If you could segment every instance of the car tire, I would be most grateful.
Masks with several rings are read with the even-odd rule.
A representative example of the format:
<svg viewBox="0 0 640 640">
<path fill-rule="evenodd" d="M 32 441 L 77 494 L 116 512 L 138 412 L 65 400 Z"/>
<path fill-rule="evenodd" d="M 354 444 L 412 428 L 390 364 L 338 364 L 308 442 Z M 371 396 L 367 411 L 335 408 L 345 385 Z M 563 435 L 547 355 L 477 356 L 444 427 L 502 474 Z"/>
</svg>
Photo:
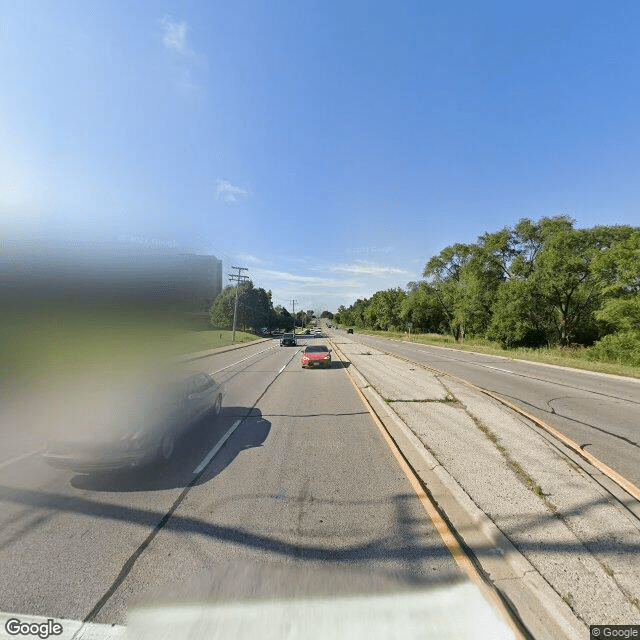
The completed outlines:
<svg viewBox="0 0 640 640">
<path fill-rule="evenodd" d="M 175 447 L 175 438 L 174 434 L 166 434 L 162 439 L 159 450 L 159 458 L 162 463 L 168 463 L 173 455 Z"/>
<path fill-rule="evenodd" d="M 214 414 L 217 418 L 220 415 L 222 407 L 222 395 L 218 394 L 214 404 Z"/>
</svg>

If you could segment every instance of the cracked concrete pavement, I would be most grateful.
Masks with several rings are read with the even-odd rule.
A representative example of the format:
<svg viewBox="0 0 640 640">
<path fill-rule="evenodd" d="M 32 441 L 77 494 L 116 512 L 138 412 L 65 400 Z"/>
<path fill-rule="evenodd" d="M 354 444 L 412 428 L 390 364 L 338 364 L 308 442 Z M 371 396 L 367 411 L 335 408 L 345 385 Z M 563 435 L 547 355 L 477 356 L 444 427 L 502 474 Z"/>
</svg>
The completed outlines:
<svg viewBox="0 0 640 640">
<path fill-rule="evenodd" d="M 640 624 L 640 521 L 582 468 L 565 455 L 553 438 L 543 435 L 528 421 L 491 398 L 445 376 L 437 376 L 421 367 L 341 337 L 337 344 L 354 366 L 462 489 L 502 532 L 584 624 Z"/>
</svg>

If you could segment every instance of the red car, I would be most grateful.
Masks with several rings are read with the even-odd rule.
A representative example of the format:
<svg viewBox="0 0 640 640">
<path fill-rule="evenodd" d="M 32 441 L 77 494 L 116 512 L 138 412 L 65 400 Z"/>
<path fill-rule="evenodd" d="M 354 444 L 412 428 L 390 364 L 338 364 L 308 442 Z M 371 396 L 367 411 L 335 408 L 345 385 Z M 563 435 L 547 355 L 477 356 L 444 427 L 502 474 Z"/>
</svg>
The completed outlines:
<svg viewBox="0 0 640 640">
<path fill-rule="evenodd" d="M 301 361 L 302 368 L 319 367 L 331 368 L 331 358 L 330 351 L 326 345 L 310 345 L 305 348 Z"/>
</svg>

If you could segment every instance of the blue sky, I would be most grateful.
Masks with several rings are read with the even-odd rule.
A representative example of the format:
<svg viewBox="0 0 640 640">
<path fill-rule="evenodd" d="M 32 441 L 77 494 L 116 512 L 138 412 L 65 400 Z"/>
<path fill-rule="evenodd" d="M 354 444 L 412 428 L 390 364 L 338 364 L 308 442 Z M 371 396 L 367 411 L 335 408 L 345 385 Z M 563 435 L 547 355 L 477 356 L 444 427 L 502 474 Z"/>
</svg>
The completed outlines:
<svg viewBox="0 0 640 640">
<path fill-rule="evenodd" d="M 522 217 L 569 214 L 583 227 L 599 224 L 640 224 L 640 4 L 637 0 L 609 2 L 279 2 L 153 1 L 97 3 L 41 0 L 5 4 L 0 25 L 0 226 L 5 241 L 54 235 L 75 242 L 118 238 L 218 255 L 227 273 L 231 265 L 247 266 L 255 284 L 272 290 L 274 303 L 330 311 L 384 288 L 418 280 L 428 259 L 452 242 L 472 242 L 478 235 L 516 223 Z"/>
</svg>

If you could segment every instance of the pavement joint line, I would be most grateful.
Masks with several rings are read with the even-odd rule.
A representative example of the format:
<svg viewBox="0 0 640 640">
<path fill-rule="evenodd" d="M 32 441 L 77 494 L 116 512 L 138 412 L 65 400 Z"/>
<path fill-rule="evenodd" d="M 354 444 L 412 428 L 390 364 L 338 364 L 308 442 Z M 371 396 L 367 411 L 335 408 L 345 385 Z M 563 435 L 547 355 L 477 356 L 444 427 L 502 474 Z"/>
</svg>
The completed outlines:
<svg viewBox="0 0 640 640">
<path fill-rule="evenodd" d="M 222 437 L 218 442 L 211 450 L 198 466 L 193 472 L 193 474 L 198 474 L 208 465 L 224 444 L 237 428 L 243 420 L 239 418 L 232 426 Z"/>
<path fill-rule="evenodd" d="M 46 450 L 43 448 L 37 450 L 23 454 L 0 463 L 0 469 L 1 469 L 28 458 L 44 452 Z"/>
<path fill-rule="evenodd" d="M 363 386 L 362 392 L 370 406 L 383 423 L 390 436 L 425 489 L 471 558 L 480 574 L 505 602 L 505 610 L 517 612 L 521 606 L 537 635 L 552 639 L 582 637 L 588 630 L 548 582 L 517 549 L 493 521 L 487 516 L 410 429 L 373 387 L 365 384 L 367 380 L 354 364 L 349 370 L 349 376 L 360 381 Z M 494 555 L 486 550 L 486 544 L 491 545 L 513 573 L 510 577 L 494 578 L 496 569 L 490 556 Z M 463 535 L 457 532 L 471 526 L 481 533 L 480 539 L 472 533 Z M 535 602 L 545 612 L 546 620 L 540 615 L 540 610 L 532 612 L 528 602 Z M 408 360 L 395 354 L 386 354 L 404 360 Z M 513 590 L 508 585 L 521 585 Z M 460 511 L 466 515 L 460 520 Z M 517 620 L 523 619 L 516 612 Z M 460 527 L 454 525 L 459 520 Z M 454 515 L 449 517 L 450 509 Z"/>
<path fill-rule="evenodd" d="M 347 368 L 343 366 L 344 371 L 372 418 L 426 511 L 434 527 L 457 564 L 490 602 L 494 605 L 511 628 L 517 638 L 521 640 L 533 638 L 507 597 L 487 575 L 477 559 L 472 556 L 472 552 L 435 501 L 418 474 L 414 470 L 367 398 L 358 386 Z M 343 360 L 344 356 L 334 343 L 334 347 Z M 366 379 L 359 371 L 361 378 Z M 377 392 L 369 387 L 369 391 Z"/>
<path fill-rule="evenodd" d="M 395 357 L 430 371 L 456 380 L 477 391 L 481 392 L 513 410 L 531 421 L 564 444 L 571 450 L 594 467 L 636 500 L 640 502 L 640 489 L 621 475 L 587 451 L 581 448 L 578 444 L 537 417 L 500 396 L 500 395 L 476 385 L 456 375 L 442 371 L 430 366 L 390 352 L 383 352 L 387 355 Z"/>
</svg>

